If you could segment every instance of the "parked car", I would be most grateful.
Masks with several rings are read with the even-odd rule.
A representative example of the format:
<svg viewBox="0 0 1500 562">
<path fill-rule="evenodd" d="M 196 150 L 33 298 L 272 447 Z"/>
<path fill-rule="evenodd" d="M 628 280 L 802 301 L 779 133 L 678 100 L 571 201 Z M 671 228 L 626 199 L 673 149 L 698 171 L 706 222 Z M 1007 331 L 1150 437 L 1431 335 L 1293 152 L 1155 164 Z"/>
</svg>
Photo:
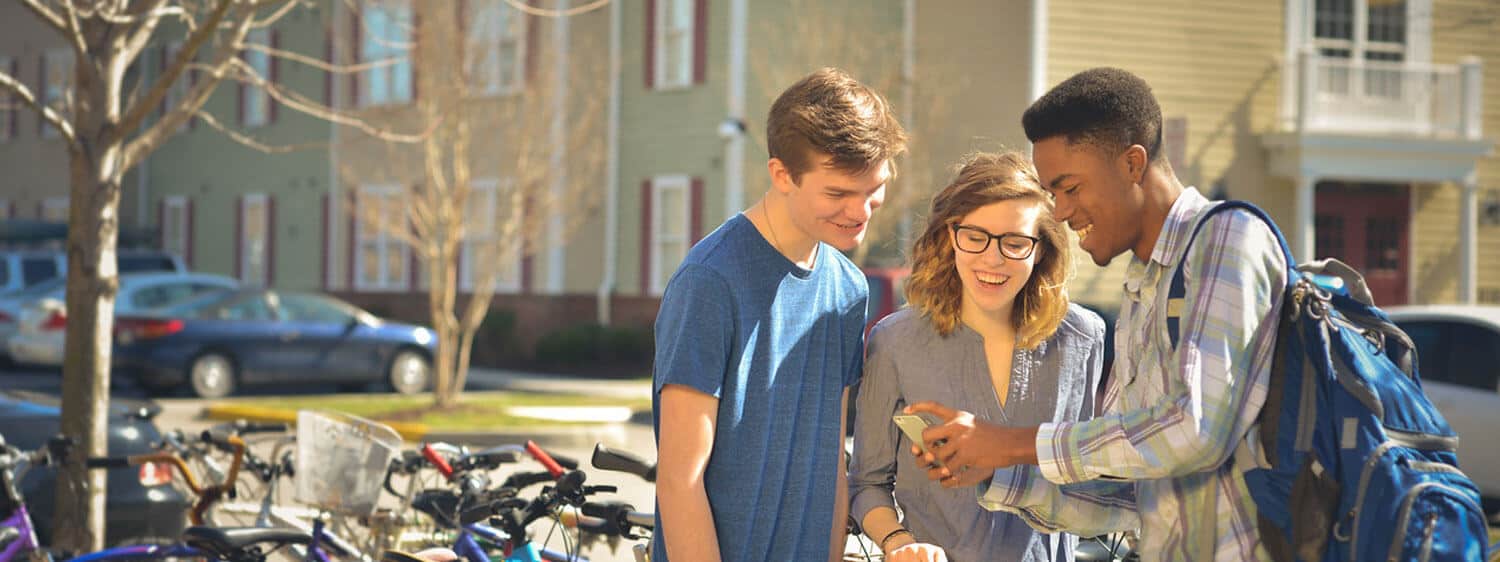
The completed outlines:
<svg viewBox="0 0 1500 562">
<path fill-rule="evenodd" d="M 35 250 L 0 250 L 0 295 L 6 295 L 58 277 L 66 270 L 65 255 L 59 251 Z"/>
<path fill-rule="evenodd" d="M 1396 306 L 1383 309 L 1413 340 L 1417 349 L 1420 376 L 1424 391 L 1460 437 L 1459 461 L 1461 469 L 1472 478 L 1486 499 L 1486 509 L 1492 512 L 1500 508 L 1500 449 L 1490 446 L 1485 435 L 1500 425 L 1500 306 Z"/>
<path fill-rule="evenodd" d="M 59 286 L 50 293 L 27 306 L 21 311 L 16 331 L 5 344 L 11 357 L 15 362 L 43 366 L 60 366 L 63 361 L 67 320 L 64 299 L 65 287 Z M 238 288 L 238 283 L 233 279 L 219 275 L 195 273 L 135 273 L 120 275 L 115 310 L 117 316 L 169 305 L 206 291 Z"/>
<path fill-rule="evenodd" d="M 61 277 L 54 278 L 20 290 L 0 295 L 0 364 L 9 364 L 13 362 L 6 345 L 10 338 L 16 334 L 18 330 L 20 317 L 25 307 L 40 299 L 60 290 L 65 284 L 66 279 Z"/>
<path fill-rule="evenodd" d="M 312 383 L 335 383 L 345 386 L 363 386 L 377 381 L 396 392 L 407 394 L 423 391 L 430 384 L 436 343 L 434 334 L 428 328 L 385 321 L 346 303 L 324 295 L 259 289 L 245 289 L 208 295 L 149 313 L 118 318 L 113 358 L 116 374 L 133 378 L 150 391 L 163 392 L 187 385 L 187 390 L 200 397 L 217 398 L 231 394 L 241 386 L 264 384 L 289 385 Z"/>
<path fill-rule="evenodd" d="M 174 472 L 166 465 L 139 466 L 107 469 L 106 524 L 105 543 L 111 545 L 158 542 L 177 538 L 185 527 L 189 499 L 171 484 Z M 0 430 L 8 444 L 24 450 L 37 450 L 60 431 L 60 405 L 55 396 L 17 391 L 0 391 Z M 155 404 L 112 399 L 108 413 L 108 450 L 111 455 L 129 455 L 151 453 L 153 444 L 161 440 L 161 434 L 151 419 L 160 411 Z M 46 545 L 52 540 L 55 506 L 56 472 L 49 468 L 33 468 L 21 479 L 19 488 L 26 501 L 40 540 Z"/>
</svg>

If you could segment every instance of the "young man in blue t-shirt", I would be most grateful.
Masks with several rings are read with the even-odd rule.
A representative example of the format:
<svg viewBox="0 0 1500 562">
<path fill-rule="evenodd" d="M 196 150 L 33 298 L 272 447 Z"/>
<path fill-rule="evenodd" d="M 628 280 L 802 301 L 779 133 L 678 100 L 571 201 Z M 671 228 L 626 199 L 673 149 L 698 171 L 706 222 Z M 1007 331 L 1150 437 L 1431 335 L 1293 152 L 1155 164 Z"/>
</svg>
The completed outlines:
<svg viewBox="0 0 1500 562">
<path fill-rule="evenodd" d="M 658 450 L 658 523 L 652 551 L 653 562 L 839 560 L 843 549 L 847 506 L 842 440 L 848 389 L 861 375 L 867 287 L 862 272 L 838 251 L 854 249 L 862 240 L 872 212 L 881 205 L 894 158 L 905 150 L 906 135 L 884 97 L 837 69 L 822 69 L 806 77 L 782 93 L 770 109 L 767 131 L 771 187 L 757 204 L 730 219 L 694 246 L 668 283 L 656 323 L 655 422 Z"/>
</svg>

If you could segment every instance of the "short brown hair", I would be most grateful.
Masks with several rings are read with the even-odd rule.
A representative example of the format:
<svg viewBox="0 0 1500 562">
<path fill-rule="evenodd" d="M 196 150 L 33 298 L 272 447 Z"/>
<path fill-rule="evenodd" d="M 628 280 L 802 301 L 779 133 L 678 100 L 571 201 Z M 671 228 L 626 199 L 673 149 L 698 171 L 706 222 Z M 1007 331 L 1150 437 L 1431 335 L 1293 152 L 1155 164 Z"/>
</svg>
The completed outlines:
<svg viewBox="0 0 1500 562">
<path fill-rule="evenodd" d="M 882 163 L 891 160 L 906 150 L 907 136 L 886 99 L 845 72 L 835 68 L 822 68 L 803 78 L 783 92 L 772 105 L 767 122 L 767 141 L 769 157 L 781 160 L 790 173 L 794 182 L 819 163 L 813 161 L 814 154 L 821 153 L 831 156 L 831 168 L 852 174 L 865 172 Z"/>
<path fill-rule="evenodd" d="M 1017 330 L 1017 346 L 1024 349 L 1034 348 L 1054 333 L 1066 315 L 1069 301 L 1065 284 L 1072 271 L 1067 240 L 1060 224 L 1052 215 L 1053 205 L 1029 160 L 1018 152 L 1008 151 L 1001 153 L 974 153 L 964 159 L 955 178 L 933 198 L 925 229 L 915 241 L 911 252 L 912 272 L 905 289 L 909 304 L 932 323 L 937 332 L 945 336 L 952 333 L 960 322 L 962 283 L 955 268 L 954 249 L 950 240 L 952 225 L 981 207 L 1006 200 L 1027 200 L 1043 207 L 1037 226 L 1039 241 L 1035 252 L 1036 262 L 1031 277 L 1018 294 L 1012 320 Z"/>
</svg>

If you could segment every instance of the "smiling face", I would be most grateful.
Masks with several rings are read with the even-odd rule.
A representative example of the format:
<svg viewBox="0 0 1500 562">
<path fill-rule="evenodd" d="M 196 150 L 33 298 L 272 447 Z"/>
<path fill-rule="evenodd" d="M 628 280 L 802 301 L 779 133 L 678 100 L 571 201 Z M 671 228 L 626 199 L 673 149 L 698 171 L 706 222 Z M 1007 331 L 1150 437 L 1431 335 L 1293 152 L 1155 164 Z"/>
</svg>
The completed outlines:
<svg viewBox="0 0 1500 562">
<path fill-rule="evenodd" d="M 1133 176 L 1127 152 L 1113 158 L 1107 157 L 1099 147 L 1083 142 L 1070 144 L 1062 134 L 1038 141 L 1034 144 L 1032 157 L 1043 187 L 1053 195 L 1055 202 L 1054 216 L 1078 234 L 1080 248 L 1089 254 L 1096 265 L 1105 266 L 1115 257 L 1136 247 L 1142 235 L 1145 204 L 1144 194 L 1137 184 L 1139 178 Z"/>
<path fill-rule="evenodd" d="M 1008 318 L 1018 295 L 1031 278 L 1038 257 L 1043 250 L 1042 245 L 1019 237 L 1007 237 L 1003 240 L 989 237 L 1011 234 L 1032 238 L 1038 238 L 1038 221 L 1045 209 L 1042 202 L 1025 199 L 1010 199 L 983 206 L 961 218 L 957 224 L 960 228 L 949 231 L 955 268 L 963 288 L 963 314 L 981 313 Z M 988 237 L 987 246 L 980 254 L 965 251 L 985 244 Z M 1026 255 L 1025 259 L 1016 259 L 1005 255 Z M 1002 254 L 1002 244 L 1007 246 Z"/>
<path fill-rule="evenodd" d="M 886 184 L 891 175 L 891 167 L 888 162 L 880 163 L 863 172 L 855 173 L 844 172 L 826 165 L 829 159 L 825 154 L 814 160 L 825 162 L 803 173 L 797 182 L 793 182 L 789 173 L 778 173 L 774 164 L 772 170 L 776 186 L 787 198 L 788 217 L 808 238 L 824 242 L 842 251 L 853 250 L 864 239 L 872 213 L 884 202 Z"/>
</svg>

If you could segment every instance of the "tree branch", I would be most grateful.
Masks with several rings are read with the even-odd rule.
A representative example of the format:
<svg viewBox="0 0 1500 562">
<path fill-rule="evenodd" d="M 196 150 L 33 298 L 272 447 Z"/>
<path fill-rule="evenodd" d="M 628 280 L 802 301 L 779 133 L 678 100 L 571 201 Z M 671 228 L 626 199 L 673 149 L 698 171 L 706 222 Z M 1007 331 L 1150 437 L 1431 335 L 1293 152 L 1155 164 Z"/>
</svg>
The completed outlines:
<svg viewBox="0 0 1500 562">
<path fill-rule="evenodd" d="M 40 0 L 17 0 L 24 6 L 45 23 L 59 33 L 67 35 L 67 27 L 61 16 L 49 8 L 41 4 Z"/>
<path fill-rule="evenodd" d="M 239 58 L 233 58 L 228 62 L 239 72 L 230 79 L 264 89 L 273 100 L 289 108 L 317 118 L 337 124 L 351 127 L 378 139 L 400 143 L 418 143 L 429 134 L 431 130 L 417 134 L 405 134 L 379 128 L 364 120 L 311 100 L 296 90 L 288 89 L 265 79 L 248 64 Z"/>
<path fill-rule="evenodd" d="M 112 17 L 124 18 L 130 20 L 141 20 L 141 25 L 131 33 L 125 42 L 126 53 L 122 57 L 127 60 L 135 60 L 149 43 L 159 25 L 161 18 L 170 15 L 174 12 L 179 15 L 185 14 L 181 7 L 160 8 L 166 0 L 149 0 L 139 14 L 134 14 L 121 16 L 117 15 Z"/>
<path fill-rule="evenodd" d="M 295 7 L 300 3 L 300 0 L 262 0 L 256 5 L 269 5 L 276 2 L 282 2 L 284 3 L 264 19 L 252 22 L 252 29 L 262 28 L 271 26 L 281 19 Z"/>
<path fill-rule="evenodd" d="M 75 70 L 81 67 L 94 68 L 85 43 L 82 28 L 78 20 L 78 12 L 72 0 L 63 0 L 65 19 L 64 37 L 73 49 L 75 56 Z"/>
<path fill-rule="evenodd" d="M 210 113 L 199 110 L 193 113 L 195 117 L 239 144 L 264 153 L 273 154 L 289 153 L 301 150 L 319 149 L 330 147 L 329 143 L 324 142 L 304 143 L 285 145 L 269 145 L 241 132 L 228 128 L 221 123 Z"/>
<path fill-rule="evenodd" d="M 0 90 L 7 90 L 37 112 L 41 117 L 56 129 L 64 140 L 68 143 L 70 150 L 76 149 L 78 145 L 73 128 L 60 114 L 40 102 L 26 86 L 5 72 L 0 72 Z"/>
<path fill-rule="evenodd" d="M 612 0 L 597 0 L 586 5 L 564 10 L 551 10 L 534 7 L 520 0 L 504 0 L 514 9 L 533 16 L 555 18 L 567 17 L 586 13 L 603 7 L 609 4 Z"/>
<path fill-rule="evenodd" d="M 130 108 L 118 126 L 118 130 L 128 133 L 139 128 L 149 114 L 160 105 L 170 89 L 202 47 L 213 35 L 229 10 L 232 0 L 218 0 L 218 4 L 205 22 L 190 34 L 188 39 L 171 64 L 155 81 L 146 95 Z M 240 24 L 234 38 L 220 53 L 221 59 L 225 53 L 234 56 L 233 46 L 242 43 L 250 19 L 248 15 Z M 212 80 L 198 85 L 194 91 L 211 93 L 212 89 L 222 77 L 222 72 Z M 208 97 L 205 93 L 189 110 L 182 120 L 186 119 Z M 215 67 L 221 66 L 223 61 L 215 61 Z M 150 144 L 161 141 L 157 139 Z"/>
<path fill-rule="evenodd" d="M 259 43 L 247 43 L 242 46 L 243 50 L 261 52 L 274 57 L 295 62 L 327 72 L 339 74 L 348 74 L 362 72 L 367 70 L 392 66 L 404 61 L 406 57 L 389 58 L 356 64 L 346 65 L 326 62 L 321 59 L 292 51 L 278 49 Z"/>
</svg>

